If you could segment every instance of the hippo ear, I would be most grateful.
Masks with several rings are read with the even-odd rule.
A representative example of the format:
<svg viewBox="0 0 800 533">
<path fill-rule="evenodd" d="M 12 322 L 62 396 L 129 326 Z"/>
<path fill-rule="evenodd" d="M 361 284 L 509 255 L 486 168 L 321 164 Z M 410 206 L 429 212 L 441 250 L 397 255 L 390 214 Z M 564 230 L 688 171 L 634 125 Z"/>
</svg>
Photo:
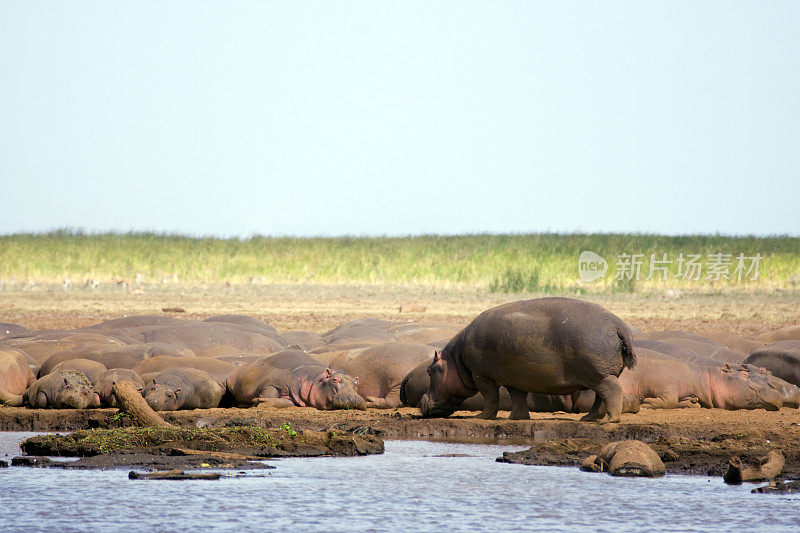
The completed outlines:
<svg viewBox="0 0 800 533">
<path fill-rule="evenodd" d="M 68 382 L 68 379 L 66 378 L 64 378 L 64 384 L 66 385 L 70 384 Z"/>
<path fill-rule="evenodd" d="M 359 383 L 359 379 L 360 378 L 356 377 L 354 379 L 354 388 L 357 388 Z"/>
<path fill-rule="evenodd" d="M 179 388 L 174 390 L 174 394 L 177 396 L 182 390 L 182 388 Z"/>
<path fill-rule="evenodd" d="M 434 362 L 439 361 L 442 359 L 441 353 L 439 351 L 435 351 L 434 356 Z"/>
</svg>

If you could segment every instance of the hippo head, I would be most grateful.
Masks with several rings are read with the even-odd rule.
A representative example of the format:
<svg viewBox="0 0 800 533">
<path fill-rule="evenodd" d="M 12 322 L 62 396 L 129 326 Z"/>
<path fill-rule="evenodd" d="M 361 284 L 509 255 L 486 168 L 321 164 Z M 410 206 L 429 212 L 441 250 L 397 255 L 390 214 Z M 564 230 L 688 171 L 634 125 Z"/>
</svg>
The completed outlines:
<svg viewBox="0 0 800 533">
<path fill-rule="evenodd" d="M 177 410 L 182 403 L 179 396 L 182 391 L 181 387 L 177 389 L 161 384 L 154 383 L 145 390 L 145 399 L 148 405 L 155 411 L 160 411 Z"/>
<path fill-rule="evenodd" d="M 776 389 L 774 381 L 769 379 L 766 375 L 757 371 L 756 367 L 747 364 L 735 369 L 726 362 L 718 371 L 717 375 L 712 384 L 712 392 L 722 401 L 715 401 L 714 404 L 725 405 L 726 409 L 732 410 L 739 409 L 755 409 L 778 410 L 783 406 L 783 398 L 780 391 Z"/>
<path fill-rule="evenodd" d="M 94 390 L 89 382 L 81 372 L 74 371 L 64 375 L 63 379 L 63 383 L 59 384 L 53 404 L 62 408 L 72 408 L 77 409 L 96 408 L 100 407 L 100 401 L 98 393 Z"/>
<path fill-rule="evenodd" d="M 308 395 L 308 403 L 312 406 L 322 410 L 337 409 L 365 409 L 365 401 L 357 392 L 358 378 L 341 371 L 332 371 L 327 368 L 316 377 L 311 386 Z"/>
<path fill-rule="evenodd" d="M 795 385 L 775 376 L 765 368 L 743 363 L 739 371 L 747 371 L 751 381 L 765 385 L 777 391 L 778 394 L 782 401 L 782 405 L 786 407 L 796 408 L 800 407 L 800 388 Z"/>
<path fill-rule="evenodd" d="M 455 412 L 464 399 L 472 395 L 475 391 L 469 392 L 460 377 L 454 360 L 450 357 L 437 351 L 427 371 L 430 381 L 428 392 L 421 397 L 419 405 L 423 417 L 445 417 Z"/>
</svg>

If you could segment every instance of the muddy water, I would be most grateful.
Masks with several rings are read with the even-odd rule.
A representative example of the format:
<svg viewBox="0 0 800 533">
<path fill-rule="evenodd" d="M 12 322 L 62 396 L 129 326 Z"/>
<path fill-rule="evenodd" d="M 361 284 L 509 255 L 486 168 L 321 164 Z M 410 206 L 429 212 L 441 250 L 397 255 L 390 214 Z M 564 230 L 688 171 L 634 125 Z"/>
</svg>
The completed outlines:
<svg viewBox="0 0 800 533">
<path fill-rule="evenodd" d="M 272 462 L 276 470 L 247 472 L 244 477 L 207 481 L 128 481 L 127 470 L 103 471 L 69 471 L 15 467 L 0 470 L 0 531 L 76 530 L 171 530 L 197 526 L 209 530 L 277 531 L 282 530 L 375 531 L 398 530 L 429 531 L 546 530 L 665 530 L 700 531 L 766 528 L 770 531 L 797 531 L 800 496 L 750 495 L 751 486 L 727 487 L 718 479 L 689 476 L 669 476 L 659 479 L 620 479 L 601 474 L 581 473 L 577 468 L 539 467 L 495 463 L 500 453 L 520 447 L 405 441 L 387 441 L 385 455 L 356 458 L 286 459 Z M 0 456 L 19 453 L 15 444 L 30 434 L 0 432 Z"/>
</svg>

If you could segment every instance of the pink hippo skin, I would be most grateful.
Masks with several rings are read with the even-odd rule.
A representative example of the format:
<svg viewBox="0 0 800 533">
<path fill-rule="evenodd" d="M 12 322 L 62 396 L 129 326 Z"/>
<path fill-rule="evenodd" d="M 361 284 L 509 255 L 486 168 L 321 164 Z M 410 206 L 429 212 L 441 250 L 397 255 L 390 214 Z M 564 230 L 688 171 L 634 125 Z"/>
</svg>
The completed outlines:
<svg viewBox="0 0 800 533">
<path fill-rule="evenodd" d="M 796 406 L 800 398 L 800 389 L 773 376 L 768 371 L 747 365 L 735 367 L 728 364 L 713 366 L 696 364 L 664 357 L 647 349 L 637 348 L 636 352 L 638 364 L 634 370 L 622 372 L 619 379 L 623 392 L 641 401 L 644 407 L 654 408 L 713 407 L 729 410 L 748 409 L 778 410 L 783 406 Z"/>
<path fill-rule="evenodd" d="M 49 374 L 35 381 L 27 390 L 24 395 L 25 403 L 34 408 L 49 408 L 64 409 L 69 408 L 80 409 L 100 407 L 100 400 L 99 396 L 83 373 L 76 370 L 61 370 Z"/>
<path fill-rule="evenodd" d="M 307 354 L 298 350 L 288 350 L 260 359 L 239 367 L 227 380 L 228 391 L 241 408 L 259 404 L 280 407 L 292 406 L 313 407 L 321 410 L 340 409 L 365 409 L 364 400 L 357 394 L 358 379 L 340 371 L 330 369 Z"/>
</svg>

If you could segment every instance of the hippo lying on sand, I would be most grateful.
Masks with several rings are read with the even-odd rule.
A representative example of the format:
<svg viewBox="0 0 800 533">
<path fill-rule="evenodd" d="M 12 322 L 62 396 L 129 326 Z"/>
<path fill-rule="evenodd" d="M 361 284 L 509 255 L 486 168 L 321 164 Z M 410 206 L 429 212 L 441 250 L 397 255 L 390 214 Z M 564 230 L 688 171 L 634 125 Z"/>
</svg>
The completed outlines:
<svg viewBox="0 0 800 533">
<path fill-rule="evenodd" d="M 0 404 L 19 406 L 23 404 L 23 394 L 28 387 L 35 379 L 34 375 L 30 367 L 28 360 L 23 353 L 15 350 L 0 350 Z"/>
<path fill-rule="evenodd" d="M 794 340 L 787 340 L 769 344 L 760 349 L 753 352 L 745 361 L 745 363 L 764 368 L 768 370 L 774 375 L 791 383 L 800 386 L 800 341 Z"/>
<path fill-rule="evenodd" d="M 732 366 L 727 364 L 713 366 L 699 365 L 686 361 L 662 358 L 647 349 L 637 349 L 637 366 L 635 370 L 623 372 L 619 379 L 624 392 L 642 401 L 644 407 L 655 408 L 674 408 L 689 407 L 720 408 L 729 410 L 748 409 L 778 410 L 783 406 L 797 407 L 800 400 L 800 389 L 773 376 L 765 370 L 747 365 Z"/>
<path fill-rule="evenodd" d="M 35 381 L 24 394 L 25 403 L 34 408 L 69 408 L 80 409 L 101 407 L 98 393 L 94 390 L 89 381 L 82 372 L 75 370 L 61 370 L 47 375 Z"/>
<path fill-rule="evenodd" d="M 240 407 L 247 407 L 262 403 L 273 406 L 310 406 L 321 410 L 340 409 L 365 409 L 364 400 L 357 394 L 358 379 L 344 372 L 330 369 L 307 354 L 298 350 L 287 350 L 258 360 L 239 367 L 227 380 L 228 391 Z"/>
<path fill-rule="evenodd" d="M 505 304 L 482 313 L 450 341 L 441 352 L 436 354 L 429 368 L 431 382 L 429 390 L 419 403 L 423 416 L 449 416 L 464 399 L 480 391 L 487 402 L 478 418 L 493 419 L 498 411 L 499 386 L 506 386 L 512 398 L 511 419 L 528 419 L 527 392 L 546 394 L 569 394 L 586 388 L 598 393 L 591 410 L 582 420 L 602 420 L 607 414 L 611 422 L 619 422 L 623 399 L 622 390 L 617 378 L 624 368 L 633 368 L 635 364 L 629 328 L 622 320 L 598 305 L 570 298 L 543 298 Z"/>
<path fill-rule="evenodd" d="M 157 373 L 151 382 L 146 385 L 142 393 L 149 406 L 155 411 L 214 408 L 218 406 L 225 390 L 209 373 L 202 370 L 191 368 L 173 368 Z"/>
</svg>

